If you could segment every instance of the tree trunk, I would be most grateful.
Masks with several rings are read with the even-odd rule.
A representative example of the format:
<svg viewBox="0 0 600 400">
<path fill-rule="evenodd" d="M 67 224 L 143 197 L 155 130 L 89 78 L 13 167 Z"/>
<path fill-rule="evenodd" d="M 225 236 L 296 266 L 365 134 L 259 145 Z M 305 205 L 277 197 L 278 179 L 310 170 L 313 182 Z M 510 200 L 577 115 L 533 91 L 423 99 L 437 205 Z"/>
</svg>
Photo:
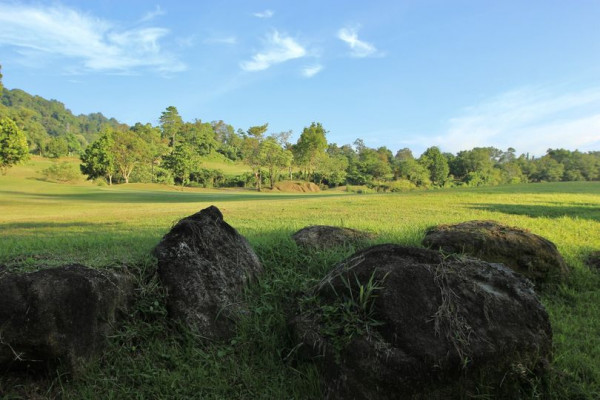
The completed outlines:
<svg viewBox="0 0 600 400">
<path fill-rule="evenodd" d="M 260 192 L 262 188 L 262 173 L 259 169 L 258 176 L 258 191 Z"/>
</svg>

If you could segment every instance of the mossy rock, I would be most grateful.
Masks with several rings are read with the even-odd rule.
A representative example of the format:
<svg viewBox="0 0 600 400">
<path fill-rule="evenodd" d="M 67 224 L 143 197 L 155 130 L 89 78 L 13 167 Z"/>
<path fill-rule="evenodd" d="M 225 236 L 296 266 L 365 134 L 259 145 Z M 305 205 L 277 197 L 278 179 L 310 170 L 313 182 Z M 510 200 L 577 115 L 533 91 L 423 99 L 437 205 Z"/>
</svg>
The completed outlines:
<svg viewBox="0 0 600 400">
<path fill-rule="evenodd" d="M 330 249 L 341 246 L 348 245 L 359 245 L 375 238 L 374 234 L 349 228 L 323 225 L 308 226 L 298 231 L 292 235 L 292 239 L 300 246 L 305 248 L 320 249 Z"/>
<path fill-rule="evenodd" d="M 562 281 L 569 275 L 569 269 L 554 243 L 544 238 L 523 229 L 503 225 L 493 221 L 479 221 L 475 220 L 453 225 L 441 225 L 428 230 L 422 243 L 427 247 L 449 253 L 463 253 L 489 262 L 500 263 L 527 277 L 539 286 L 548 283 L 554 283 Z"/>
<path fill-rule="evenodd" d="M 494 264 L 473 258 L 450 255 L 427 249 L 385 244 L 360 251 L 338 265 L 313 288 L 300 298 L 296 315 L 290 318 L 290 326 L 301 356 L 315 360 L 323 376 L 325 397 L 331 399 L 428 399 L 469 398 L 483 388 L 496 398 L 520 398 L 519 390 L 546 372 L 551 358 L 552 332 L 548 316 L 532 287 L 531 282 L 500 264 Z"/>
</svg>

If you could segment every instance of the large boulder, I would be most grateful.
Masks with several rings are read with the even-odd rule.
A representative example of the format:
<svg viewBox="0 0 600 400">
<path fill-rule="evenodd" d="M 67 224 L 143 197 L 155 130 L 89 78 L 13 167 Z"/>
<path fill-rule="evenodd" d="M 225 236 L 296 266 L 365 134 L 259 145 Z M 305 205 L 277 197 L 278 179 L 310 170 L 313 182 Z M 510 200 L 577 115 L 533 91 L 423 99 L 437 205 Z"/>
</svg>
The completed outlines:
<svg viewBox="0 0 600 400">
<path fill-rule="evenodd" d="M 89 360 L 98 355 L 104 346 L 107 336 L 113 329 L 113 325 L 122 312 L 126 312 L 129 303 L 133 296 L 133 279 L 129 275 L 107 270 L 98 270 L 75 264 L 67 266 L 47 269 L 29 273 L 13 273 L 4 271 L 0 273 L 0 365 L 8 369 L 41 369 L 61 363 L 75 373 L 79 372 Z"/>
<path fill-rule="evenodd" d="M 212 206 L 179 221 L 154 249 L 154 253 L 158 260 L 158 274 L 167 291 L 167 307 L 170 315 L 183 323 L 203 337 L 210 339 L 223 339 L 231 336 L 238 314 L 244 310 L 243 293 L 245 286 L 262 272 L 262 266 L 257 256 L 245 238 L 223 220 L 223 216 L 217 207 Z"/>
<path fill-rule="evenodd" d="M 530 372 L 543 373 L 549 361 L 552 341 L 552 332 L 547 313 L 538 300 L 529 282 L 502 265 L 464 257 L 446 256 L 431 250 L 387 244 L 373 247 L 357 253 L 338 265 L 313 289 L 300 298 L 298 312 L 290 321 L 293 336 L 300 345 L 300 354 L 316 359 L 324 376 L 326 397 L 332 399 L 401 399 L 460 398 L 472 396 L 480 389 L 491 391 L 498 396 L 511 396 L 503 392 Z"/>
<path fill-rule="evenodd" d="M 303 228 L 292 235 L 292 239 L 300 246 L 307 248 L 320 249 L 329 249 L 350 244 L 360 244 L 365 242 L 374 238 L 373 234 L 349 228 L 321 225 L 314 225 Z"/>
<path fill-rule="evenodd" d="M 469 221 L 454 225 L 441 225 L 428 230 L 423 241 L 423 245 L 449 253 L 464 253 L 489 262 L 501 263 L 517 272 L 522 274 L 538 284 L 561 281 L 568 276 L 569 270 L 563 258 L 553 243 L 546 239 L 522 229 L 506 226 L 493 221 Z"/>
</svg>

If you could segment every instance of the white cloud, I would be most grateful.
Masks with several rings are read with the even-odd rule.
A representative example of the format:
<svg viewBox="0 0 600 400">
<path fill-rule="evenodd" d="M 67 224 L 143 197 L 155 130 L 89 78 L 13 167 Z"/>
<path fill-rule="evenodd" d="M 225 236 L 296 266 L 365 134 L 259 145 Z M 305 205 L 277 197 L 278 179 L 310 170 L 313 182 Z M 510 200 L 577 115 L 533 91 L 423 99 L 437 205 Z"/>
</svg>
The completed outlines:
<svg viewBox="0 0 600 400">
<path fill-rule="evenodd" d="M 358 39 L 358 33 L 357 29 L 353 28 L 343 28 L 338 31 L 337 37 L 341 40 L 348 44 L 351 50 L 351 56 L 361 58 L 378 55 L 377 49 L 370 43 Z"/>
<path fill-rule="evenodd" d="M 204 43 L 209 44 L 222 44 L 233 45 L 237 44 L 237 38 L 234 36 L 226 36 L 220 37 L 216 36 L 214 37 L 209 37 L 205 39 L 204 38 Z"/>
<path fill-rule="evenodd" d="M 521 89 L 508 92 L 464 110 L 462 114 L 448 121 L 448 127 L 445 133 L 435 138 L 434 142 L 445 150 L 455 152 L 476 147 L 492 146 L 503 149 L 511 147 L 522 153 L 527 152 L 537 156 L 543 155 L 548 148 L 557 148 L 578 149 L 582 151 L 597 150 L 600 146 L 600 88 L 594 88 L 583 91 L 557 94 L 556 90 L 530 89 Z"/>
<path fill-rule="evenodd" d="M 312 77 L 319 73 L 323 68 L 323 66 L 321 65 L 312 65 L 314 66 L 309 66 L 305 67 L 302 71 L 302 75 L 308 78 Z"/>
<path fill-rule="evenodd" d="M 166 14 L 164 10 L 162 10 L 160 6 L 156 5 L 154 10 L 152 11 L 147 12 L 140 20 L 140 22 L 147 22 L 152 20 L 159 16 L 164 15 Z"/>
<path fill-rule="evenodd" d="M 265 48 L 260 52 L 255 54 L 250 61 L 245 61 L 240 63 L 240 67 L 246 71 L 258 71 L 267 69 L 273 65 L 293 59 L 305 57 L 307 53 L 306 49 L 299 44 L 291 37 L 283 35 L 276 31 L 274 31 L 266 37 Z"/>
<path fill-rule="evenodd" d="M 262 18 L 264 19 L 271 18 L 274 14 L 274 12 L 272 10 L 268 9 L 261 12 L 252 13 L 254 14 L 252 15 L 258 18 Z"/>
<path fill-rule="evenodd" d="M 185 65 L 172 54 L 162 48 L 160 42 L 169 33 L 168 29 L 155 27 L 139 28 L 126 30 L 117 28 L 113 23 L 61 6 L 39 7 L 14 4 L 0 4 L 0 45 L 15 47 L 18 53 L 26 53 L 29 59 L 37 55 L 41 61 L 53 58 L 67 58 L 71 60 L 70 71 L 79 70 L 129 73 L 141 69 L 150 69 L 166 73 L 182 71 L 186 69 Z"/>
</svg>

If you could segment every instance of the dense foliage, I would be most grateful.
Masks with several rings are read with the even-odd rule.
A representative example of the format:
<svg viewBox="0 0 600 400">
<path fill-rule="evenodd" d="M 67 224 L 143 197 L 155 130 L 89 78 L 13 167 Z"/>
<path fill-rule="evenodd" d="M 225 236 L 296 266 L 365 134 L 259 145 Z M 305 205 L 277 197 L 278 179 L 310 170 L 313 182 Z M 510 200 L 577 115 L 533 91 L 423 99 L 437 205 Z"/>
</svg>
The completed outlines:
<svg viewBox="0 0 600 400">
<path fill-rule="evenodd" d="M 452 154 L 443 152 L 433 145 L 416 159 L 407 147 L 394 152 L 384 146 L 376 149 L 367 147 L 362 139 L 340 146 L 327 140 L 327 132 L 321 123 L 313 122 L 303 129 L 296 143 L 289 142 L 292 131 L 268 134 L 268 123 L 238 130 L 223 121 L 204 122 L 198 119 L 191 122 L 184 121 L 175 106 L 168 106 L 159 117 L 159 126 L 138 123 L 129 127 L 99 113 L 75 116 L 60 102 L 30 95 L 19 89 L 3 90 L 0 99 L 0 116 L 11 119 L 25 135 L 30 152 L 52 158 L 78 154 L 82 160 L 81 171 L 90 179 L 104 178 L 107 182 L 159 182 L 172 184 L 208 186 L 252 186 L 260 191 L 267 182 L 272 189 L 279 179 L 299 179 L 313 182 L 323 186 L 356 185 L 367 191 L 403 191 L 407 189 L 456 186 L 477 186 L 533 182 L 588 181 L 600 179 L 600 152 L 584 152 L 561 149 L 548 149 L 547 154 L 539 158 L 516 154 L 513 148 L 503 150 L 492 147 L 479 147 Z M 252 172 L 236 176 L 226 176 L 223 171 L 207 168 L 201 161 L 207 157 L 230 163 L 244 163 Z"/>
</svg>

